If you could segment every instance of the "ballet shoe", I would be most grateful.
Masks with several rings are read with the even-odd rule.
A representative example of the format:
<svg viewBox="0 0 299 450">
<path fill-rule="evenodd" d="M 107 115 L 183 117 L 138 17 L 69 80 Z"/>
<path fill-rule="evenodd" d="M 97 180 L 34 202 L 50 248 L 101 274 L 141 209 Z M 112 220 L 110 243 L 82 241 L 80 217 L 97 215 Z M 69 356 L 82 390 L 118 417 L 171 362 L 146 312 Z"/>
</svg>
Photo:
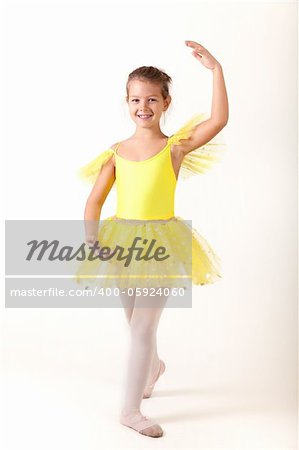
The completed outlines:
<svg viewBox="0 0 299 450">
<path fill-rule="evenodd" d="M 164 361 L 160 360 L 159 361 L 159 369 L 157 374 L 152 383 L 145 386 L 144 392 L 143 395 L 143 399 L 148 398 L 151 396 L 154 389 L 155 384 L 160 376 L 165 372 L 165 365 Z"/>
<path fill-rule="evenodd" d="M 163 430 L 160 425 L 155 422 L 147 417 L 143 415 L 139 412 L 140 413 L 133 413 L 126 415 L 122 413 L 120 417 L 120 424 L 124 425 L 133 429 L 141 434 L 154 438 L 163 436 Z"/>
</svg>

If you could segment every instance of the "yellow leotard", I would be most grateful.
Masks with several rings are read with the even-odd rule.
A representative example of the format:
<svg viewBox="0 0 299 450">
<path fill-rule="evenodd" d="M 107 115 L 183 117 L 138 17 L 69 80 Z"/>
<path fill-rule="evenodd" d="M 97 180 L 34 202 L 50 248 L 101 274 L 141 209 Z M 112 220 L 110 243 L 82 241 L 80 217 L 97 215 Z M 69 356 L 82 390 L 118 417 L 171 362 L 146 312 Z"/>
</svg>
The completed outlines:
<svg viewBox="0 0 299 450">
<path fill-rule="evenodd" d="M 143 220 L 160 219 L 168 219 L 174 216 L 174 205 L 176 182 L 176 177 L 173 169 L 171 157 L 171 144 L 168 139 L 166 146 L 154 156 L 141 161 L 134 161 L 123 158 L 117 153 L 119 142 L 114 151 L 116 162 L 116 170 L 117 208 L 116 214 L 118 218 Z"/>
</svg>

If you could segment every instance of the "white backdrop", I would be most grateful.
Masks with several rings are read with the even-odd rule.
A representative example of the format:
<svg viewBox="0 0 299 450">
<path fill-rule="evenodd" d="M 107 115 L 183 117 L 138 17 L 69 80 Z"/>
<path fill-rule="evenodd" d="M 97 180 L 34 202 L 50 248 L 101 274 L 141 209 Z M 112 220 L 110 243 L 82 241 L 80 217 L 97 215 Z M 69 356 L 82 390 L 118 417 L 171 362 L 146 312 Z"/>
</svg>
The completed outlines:
<svg viewBox="0 0 299 450">
<path fill-rule="evenodd" d="M 223 131 L 228 148 L 222 162 L 206 174 L 178 184 L 175 214 L 193 221 L 193 225 L 208 241 L 223 261 L 223 278 L 214 285 L 194 288 L 192 309 L 167 309 L 162 314 L 158 334 L 160 357 L 166 361 L 166 370 L 152 398 L 142 403 L 143 412 L 158 420 L 167 434 L 155 444 L 166 449 L 239 448 L 297 448 L 297 213 L 297 4 L 293 2 L 128 2 L 12 2 L 6 2 L 1 11 L 2 45 L 2 147 L 5 166 L 2 177 L 5 194 L 4 219 L 81 219 L 90 188 L 78 179 L 76 170 L 117 141 L 126 138 L 135 131 L 125 105 L 125 86 L 128 74 L 140 65 L 155 65 L 173 77 L 172 103 L 162 130 L 169 136 L 196 112 L 211 111 L 212 74 L 192 56 L 184 41 L 193 40 L 205 46 L 222 65 L 229 99 L 229 122 Z M 3 411 L 7 425 L 5 449 L 96 448 L 114 449 L 150 448 L 154 442 L 118 424 L 121 393 L 127 358 L 129 335 L 123 311 L 118 309 L 6 309 L 3 300 L 1 315 L 5 401 Z M 115 194 L 111 192 L 102 211 L 102 219 L 115 213 Z"/>
</svg>

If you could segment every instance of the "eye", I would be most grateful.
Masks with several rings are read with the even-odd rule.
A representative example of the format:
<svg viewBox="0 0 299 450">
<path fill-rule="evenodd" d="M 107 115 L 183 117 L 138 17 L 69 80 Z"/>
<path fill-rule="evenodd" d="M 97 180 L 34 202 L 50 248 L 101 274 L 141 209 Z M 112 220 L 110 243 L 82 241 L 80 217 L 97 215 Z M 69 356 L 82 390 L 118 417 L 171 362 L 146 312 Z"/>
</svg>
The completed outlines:
<svg viewBox="0 0 299 450">
<path fill-rule="evenodd" d="M 139 99 L 132 99 L 131 102 L 135 102 L 140 100 Z M 150 98 L 149 100 L 158 101 L 154 98 Z"/>
</svg>

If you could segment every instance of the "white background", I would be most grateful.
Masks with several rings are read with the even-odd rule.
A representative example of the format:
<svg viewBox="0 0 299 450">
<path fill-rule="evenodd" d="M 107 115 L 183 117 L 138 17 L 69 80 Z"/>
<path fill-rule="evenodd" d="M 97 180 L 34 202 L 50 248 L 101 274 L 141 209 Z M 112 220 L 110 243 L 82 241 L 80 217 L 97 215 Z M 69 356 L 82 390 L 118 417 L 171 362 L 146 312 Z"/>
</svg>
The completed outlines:
<svg viewBox="0 0 299 450">
<path fill-rule="evenodd" d="M 2 149 L 4 158 L 2 177 L 5 194 L 4 219 L 81 219 L 90 187 L 80 181 L 76 174 L 77 169 L 117 141 L 128 137 L 134 130 L 124 100 L 128 73 L 142 65 L 155 65 L 173 77 L 172 104 L 161 130 L 170 135 L 196 112 L 210 112 L 212 95 L 212 73 L 192 56 L 184 41 L 193 40 L 205 46 L 222 65 L 229 99 L 229 122 L 223 131 L 228 149 L 222 163 L 206 174 L 180 183 L 177 188 L 176 214 L 193 221 L 193 225 L 208 241 L 223 261 L 223 278 L 213 286 L 194 287 L 192 309 L 166 309 L 162 315 L 158 332 L 159 354 L 166 363 L 166 372 L 160 379 L 152 398 L 141 403 L 143 412 L 159 421 L 166 435 L 157 441 L 142 436 L 117 423 L 127 358 L 129 331 L 122 309 L 6 309 L 3 298 L 1 315 L 5 440 L 2 449 L 125 449 L 158 447 L 165 449 L 219 449 L 296 448 L 297 410 L 297 237 L 296 233 L 297 217 L 297 4 L 293 2 L 110 2 L 10 2 L 2 3 L 1 16 L 1 89 Z M 111 192 L 102 211 L 102 219 L 115 213 L 115 194 Z"/>
</svg>

